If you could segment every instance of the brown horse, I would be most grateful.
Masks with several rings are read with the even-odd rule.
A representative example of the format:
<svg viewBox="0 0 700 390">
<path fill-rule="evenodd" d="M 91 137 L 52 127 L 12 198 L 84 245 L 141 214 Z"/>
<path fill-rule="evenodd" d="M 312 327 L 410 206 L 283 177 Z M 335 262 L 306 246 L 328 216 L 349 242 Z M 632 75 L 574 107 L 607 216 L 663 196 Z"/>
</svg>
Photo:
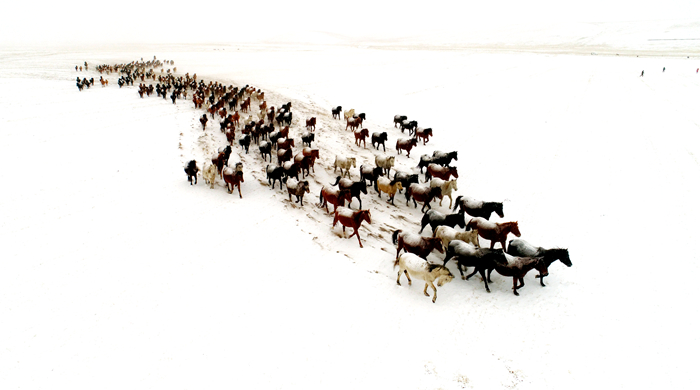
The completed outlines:
<svg viewBox="0 0 700 390">
<path fill-rule="evenodd" d="M 292 159 L 292 150 L 290 149 L 278 149 L 277 152 L 278 161 L 278 165 L 282 165 L 282 163 L 288 161 Z"/>
<path fill-rule="evenodd" d="M 348 238 L 352 237 L 353 235 L 357 236 L 360 247 L 363 247 L 358 231 L 362 221 L 365 221 L 371 225 L 371 216 L 369 210 L 359 210 L 355 211 L 345 207 L 340 206 L 335 209 L 334 214 L 333 229 L 339 221 L 343 227 L 343 232 L 345 232 L 345 227 L 350 227 L 354 229 L 354 231 Z"/>
<path fill-rule="evenodd" d="M 310 192 L 309 185 L 308 181 L 297 181 L 287 180 L 286 185 L 288 191 L 289 197 L 290 202 L 293 194 L 297 198 L 296 203 L 300 203 L 303 208 L 303 198 L 304 194 Z"/>
<path fill-rule="evenodd" d="M 434 177 L 444 180 L 450 180 L 450 177 L 453 176 L 457 179 L 459 176 L 456 167 L 444 166 L 439 165 L 434 163 L 430 163 L 427 168 L 425 176 L 426 176 L 426 182 L 430 181 L 430 179 Z"/>
<path fill-rule="evenodd" d="M 238 187 L 239 197 L 242 198 L 240 186 L 240 182 L 244 182 L 243 175 L 242 171 L 235 170 L 230 167 L 226 167 L 223 171 L 223 178 L 226 184 L 227 191 L 232 194 L 234 187 Z M 231 186 L 229 191 L 229 185 Z"/>
<path fill-rule="evenodd" d="M 280 149 L 288 149 L 291 147 L 295 147 L 295 143 L 293 138 L 279 138 L 277 141 L 277 148 Z"/>
<path fill-rule="evenodd" d="M 418 234 L 408 233 L 403 233 L 400 229 L 394 231 L 392 235 L 392 241 L 397 247 L 397 254 L 396 256 L 397 260 L 402 249 L 408 253 L 412 253 L 425 259 L 434 249 L 439 251 L 440 253 L 444 253 L 444 251 L 441 239 L 436 237 L 425 237 Z"/>
<path fill-rule="evenodd" d="M 410 199 L 413 198 L 414 205 L 417 209 L 417 201 L 423 202 L 423 206 L 420 212 L 424 212 L 426 207 L 431 210 L 430 202 L 436 197 L 441 198 L 442 194 L 440 187 L 434 187 L 432 188 L 428 186 L 415 183 L 411 183 L 406 190 L 405 194 L 408 206 Z"/>
<path fill-rule="evenodd" d="M 309 118 L 311 119 L 306 120 L 306 128 L 307 128 L 311 131 L 315 131 L 316 127 L 316 117 Z"/>
<path fill-rule="evenodd" d="M 481 237 L 488 240 L 491 240 L 490 248 L 493 249 L 496 242 L 500 242 L 504 251 L 506 250 L 506 240 L 509 233 L 513 233 L 517 237 L 521 236 L 518 225 L 518 222 L 508 222 L 500 223 L 492 222 L 480 217 L 476 217 L 471 219 L 467 226 L 467 230 L 476 229 Z"/>
<path fill-rule="evenodd" d="M 402 138 L 399 138 L 396 143 L 396 147 L 398 154 L 401 154 L 401 150 L 405 150 L 407 153 L 407 157 L 410 157 L 410 152 L 413 147 L 417 146 L 417 140 L 416 138 L 412 138 L 407 140 Z"/>
<path fill-rule="evenodd" d="M 360 125 L 362 120 L 359 118 L 350 118 L 346 119 L 347 123 L 346 126 L 346 130 L 348 130 L 348 128 L 353 131 L 357 129 Z"/>
<path fill-rule="evenodd" d="M 427 128 L 425 129 L 421 128 L 417 128 L 415 134 L 415 138 L 421 138 L 423 141 L 423 145 L 424 145 L 429 141 L 429 137 L 433 136 L 432 129 L 433 128 Z"/>
<path fill-rule="evenodd" d="M 507 261 L 508 259 L 507 265 L 499 264 L 495 264 L 495 270 L 500 274 L 504 276 L 513 278 L 513 288 L 514 295 L 519 296 L 518 289 L 524 286 L 524 276 L 531 270 L 537 268 L 541 273 L 543 268 L 545 271 L 547 267 L 545 261 L 545 257 L 517 257 L 505 254 Z M 489 279 L 490 277 L 490 269 L 489 271 Z"/>
<path fill-rule="evenodd" d="M 354 131 L 355 143 L 359 148 L 361 141 L 364 145 L 364 148 L 366 148 L 366 142 L 365 138 L 369 136 L 369 132 L 367 128 L 362 129 Z"/>
<path fill-rule="evenodd" d="M 334 207 L 333 213 L 335 213 L 335 209 L 339 206 L 344 206 L 346 200 L 349 204 L 352 199 L 350 190 L 344 189 L 328 188 L 324 186 L 321 191 L 319 200 L 320 202 L 320 207 L 325 207 L 327 213 L 330 213 L 328 209 L 328 203 L 331 203 Z"/>
</svg>

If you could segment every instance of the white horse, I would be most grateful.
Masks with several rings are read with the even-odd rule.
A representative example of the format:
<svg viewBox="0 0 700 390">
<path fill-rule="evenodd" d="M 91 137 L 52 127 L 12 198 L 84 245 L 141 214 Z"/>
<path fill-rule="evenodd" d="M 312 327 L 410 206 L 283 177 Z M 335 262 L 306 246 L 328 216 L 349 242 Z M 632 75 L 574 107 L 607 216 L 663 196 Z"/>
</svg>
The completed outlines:
<svg viewBox="0 0 700 390">
<path fill-rule="evenodd" d="M 441 225 L 436 228 L 434 232 L 433 236 L 440 238 L 446 251 L 451 240 L 460 240 L 464 242 L 473 244 L 477 248 L 479 248 L 478 232 L 477 230 L 473 230 L 465 232 L 458 231 L 452 227 Z"/>
<path fill-rule="evenodd" d="M 211 189 L 213 189 L 216 180 L 217 172 L 217 168 L 215 165 L 206 163 L 204 168 L 203 175 L 205 182 L 209 184 Z"/>
<path fill-rule="evenodd" d="M 430 263 L 426 260 L 412 253 L 403 253 L 395 262 L 394 267 L 399 266 L 397 278 L 397 284 L 401 285 L 400 280 L 401 274 L 405 272 L 409 285 L 411 285 L 411 276 L 425 280 L 424 295 L 430 296 L 427 291 L 429 285 L 435 293 L 431 302 L 435 303 L 437 296 L 437 290 L 433 282 L 437 280 L 437 285 L 440 286 L 451 281 L 454 277 L 448 269 L 444 266 Z"/>
<path fill-rule="evenodd" d="M 389 176 L 390 169 L 394 166 L 395 162 L 395 156 L 389 156 L 383 155 L 385 156 L 376 156 L 375 159 L 375 165 L 384 169 L 385 171 L 385 175 Z"/>
<path fill-rule="evenodd" d="M 344 111 L 344 117 L 346 120 L 350 118 L 353 118 L 355 114 L 355 110 L 353 109 L 348 110 L 350 111 Z"/>
<path fill-rule="evenodd" d="M 339 167 L 341 171 L 341 176 L 345 176 L 346 173 L 350 177 L 349 171 L 350 167 L 355 168 L 356 166 L 356 157 L 340 157 L 336 156 L 334 163 L 334 173 Z M 344 175 L 343 170 L 346 170 Z"/>
<path fill-rule="evenodd" d="M 448 208 L 451 209 L 453 201 L 452 196 L 452 190 L 458 190 L 457 183 L 456 179 L 452 179 L 448 181 L 438 178 L 432 178 L 430 182 L 430 188 L 436 187 L 440 187 L 442 192 L 442 196 L 440 199 L 439 206 L 441 206 L 444 196 L 448 196 L 450 200 L 450 204 Z"/>
</svg>

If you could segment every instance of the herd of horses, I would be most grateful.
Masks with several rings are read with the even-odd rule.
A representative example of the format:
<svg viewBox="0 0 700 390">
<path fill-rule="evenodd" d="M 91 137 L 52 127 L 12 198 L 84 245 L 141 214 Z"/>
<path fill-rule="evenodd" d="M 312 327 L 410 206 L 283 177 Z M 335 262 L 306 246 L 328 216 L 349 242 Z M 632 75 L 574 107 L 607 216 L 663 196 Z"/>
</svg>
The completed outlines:
<svg viewBox="0 0 700 390">
<path fill-rule="evenodd" d="M 345 121 L 345 131 L 352 131 L 356 147 L 366 149 L 366 138 L 371 138 L 371 147 L 378 151 L 381 145 L 385 154 L 375 156 L 375 166 L 360 164 L 360 180 L 352 180 L 350 170 L 357 167 L 357 157 L 335 156 L 333 171 L 341 170 L 335 181 L 320 189 L 318 206 L 333 216 L 332 229 L 341 224 L 344 236 L 346 228 L 352 228 L 359 245 L 364 247 L 358 231 L 363 223 L 371 224 L 371 211 L 362 207 L 361 194 L 368 194 L 368 182 L 380 198 L 386 193 L 388 202 L 395 206 L 395 195 L 403 192 L 408 206 L 412 200 L 415 209 L 421 203 L 422 217 L 418 234 L 396 229 L 391 239 L 397 249 L 394 267 L 398 266 L 397 285 L 403 273 L 411 285 L 411 276 L 425 280 L 425 296 L 429 286 L 434 292 L 432 302 L 437 300 L 437 288 L 455 278 L 446 266 L 453 259 L 463 279 L 467 280 L 479 272 L 488 293 L 492 270 L 513 280 L 513 294 L 518 295 L 527 273 L 535 268 L 542 287 L 550 265 L 557 260 L 570 267 L 571 263 L 567 249 L 537 247 L 521 239 L 513 239 L 507 244 L 509 234 L 521 237 L 518 222 L 494 222 L 489 220 L 493 213 L 504 219 L 503 203 L 483 201 L 460 195 L 453 201 L 452 192 L 457 190 L 458 170 L 451 163 L 458 160 L 458 151 L 433 153 L 421 155 L 414 169 L 420 173 L 392 171 L 397 157 L 406 152 L 406 159 L 421 140 L 424 146 L 434 134 L 432 128 L 420 128 L 417 122 L 401 115 L 394 116 L 394 125 L 403 135 L 406 130 L 410 138 L 396 138 L 396 155 L 386 155 L 387 132 L 371 132 L 362 126 L 366 120 L 366 113 L 355 114 L 355 110 L 343 111 L 341 105 L 331 109 L 331 118 Z M 303 148 L 294 154 L 295 143 L 289 132 L 293 123 L 292 102 L 269 108 L 263 91 L 247 85 L 239 88 L 212 81 L 207 83 L 193 75 L 177 76 L 169 71 L 157 77 L 150 64 L 140 60 L 126 64 L 97 66 L 101 74 L 104 69 L 125 74 L 120 80 L 146 80 L 146 74 L 159 82 L 155 90 L 164 97 L 169 93 L 174 103 L 191 93 L 195 109 L 203 109 L 207 101 L 208 105 L 200 120 L 203 131 L 207 131 L 207 122 L 218 120 L 220 132 L 225 134 L 227 142 L 203 165 L 202 176 L 212 189 L 219 177 L 230 194 L 236 189 L 242 199 L 241 185 L 244 181 L 244 170 L 241 161 L 229 166 L 237 131 L 241 133 L 237 143 L 247 155 L 252 142 L 257 144 L 262 160 L 270 163 L 263 167 L 272 190 L 279 181 L 281 190 L 285 185 L 289 201 L 304 206 L 303 197 L 311 191 L 309 181 L 304 179 L 313 172 L 321 151 L 312 147 L 315 137 L 317 117 L 305 119 L 306 131 L 301 136 Z M 189 183 L 196 186 L 199 170 L 196 160 L 190 160 L 184 168 Z M 449 214 L 433 209 L 430 203 L 438 201 L 440 207 L 445 196 L 449 198 Z M 445 255 L 442 266 L 427 260 L 434 251 Z M 138 94 L 142 97 L 154 88 L 140 84 Z M 490 241 L 490 248 L 481 248 L 479 238 Z M 421 235 L 428 225 L 432 231 L 431 237 Z M 88 81 L 77 79 L 78 87 L 88 86 Z M 465 277 L 466 267 L 474 267 L 473 272 Z M 108 86 L 108 80 L 100 76 L 101 85 Z M 271 161 L 273 148 L 277 157 L 276 164 Z M 355 198 L 359 207 L 355 210 L 350 207 Z M 329 212 L 328 203 L 334 207 Z"/>
</svg>

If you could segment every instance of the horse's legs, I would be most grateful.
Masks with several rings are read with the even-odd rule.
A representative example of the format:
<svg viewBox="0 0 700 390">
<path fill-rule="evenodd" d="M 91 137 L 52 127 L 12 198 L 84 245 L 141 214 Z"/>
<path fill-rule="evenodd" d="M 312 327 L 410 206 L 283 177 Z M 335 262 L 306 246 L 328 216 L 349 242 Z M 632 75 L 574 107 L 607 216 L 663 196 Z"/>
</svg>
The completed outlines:
<svg viewBox="0 0 700 390">
<path fill-rule="evenodd" d="M 489 279 L 486 276 L 483 268 L 482 267 L 479 271 L 480 275 L 481 275 L 485 285 L 486 291 L 490 293 L 491 292 L 489 288 L 487 280 Z"/>
<path fill-rule="evenodd" d="M 540 279 L 540 283 L 542 287 L 546 287 L 547 286 L 543 283 L 544 275 L 543 277 L 540 273 L 540 275 L 536 275 L 535 277 Z"/>
<path fill-rule="evenodd" d="M 408 280 L 409 287 L 412 283 L 412 281 L 408 272 L 406 271 L 408 270 L 404 270 L 404 272 Z"/>
<path fill-rule="evenodd" d="M 493 269 L 489 268 L 487 271 L 487 279 L 489 283 L 493 283 L 492 279 L 491 281 L 491 276 Z"/>
<path fill-rule="evenodd" d="M 361 242 L 358 230 L 359 230 L 359 227 L 355 228 L 355 229 L 353 234 L 357 236 L 358 240 L 358 242 L 361 248 L 363 248 L 363 246 Z"/>
<path fill-rule="evenodd" d="M 515 295 L 519 296 L 519 293 L 517 291 L 517 277 L 513 277 L 513 291 Z"/>
<path fill-rule="evenodd" d="M 241 190 L 240 186 L 240 182 L 237 187 L 238 187 L 239 197 L 240 198 L 242 198 Z"/>
<path fill-rule="evenodd" d="M 468 280 L 478 272 L 479 270 L 476 266 L 474 270 L 474 271 L 465 278 L 463 277 L 464 280 Z M 461 273 L 461 268 L 460 271 Z"/>
<path fill-rule="evenodd" d="M 491 240 L 491 242 L 490 249 L 494 249 L 494 248 L 496 241 L 497 240 Z"/>
</svg>

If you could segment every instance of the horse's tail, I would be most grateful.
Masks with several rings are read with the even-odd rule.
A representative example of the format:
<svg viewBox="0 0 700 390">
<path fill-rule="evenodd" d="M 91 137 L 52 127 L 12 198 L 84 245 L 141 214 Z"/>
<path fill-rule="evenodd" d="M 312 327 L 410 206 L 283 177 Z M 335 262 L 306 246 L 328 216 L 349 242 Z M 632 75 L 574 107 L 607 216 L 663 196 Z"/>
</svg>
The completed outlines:
<svg viewBox="0 0 700 390">
<path fill-rule="evenodd" d="M 332 186 L 334 186 L 338 184 L 341 178 L 341 176 L 337 176 L 336 182 L 335 183 L 331 183 Z"/>
<path fill-rule="evenodd" d="M 398 240 L 398 234 L 403 230 L 397 229 L 392 234 L 392 242 L 393 244 L 397 244 Z"/>
<path fill-rule="evenodd" d="M 462 196 L 460 195 L 456 198 L 455 203 L 455 204 L 453 208 L 453 211 L 456 211 L 460 204 Z"/>
</svg>

